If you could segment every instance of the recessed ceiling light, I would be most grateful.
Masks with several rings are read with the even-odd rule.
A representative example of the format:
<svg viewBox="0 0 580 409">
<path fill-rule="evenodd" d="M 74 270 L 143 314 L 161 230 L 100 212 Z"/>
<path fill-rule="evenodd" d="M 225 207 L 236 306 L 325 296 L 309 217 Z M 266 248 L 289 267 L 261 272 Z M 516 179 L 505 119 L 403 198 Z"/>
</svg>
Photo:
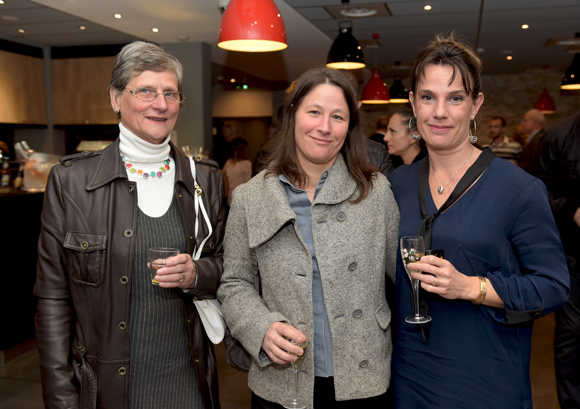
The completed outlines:
<svg viewBox="0 0 580 409">
<path fill-rule="evenodd" d="M 86 26 L 82 25 L 81 25 L 77 27 L 79 28 L 77 29 L 82 30 L 86 30 Z"/>
<path fill-rule="evenodd" d="M 235 83 L 236 80 L 233 78 L 231 79 L 230 80 L 231 83 Z"/>
<path fill-rule="evenodd" d="M 510 55 L 508 55 L 507 57 L 506 55 L 506 60 L 510 61 L 514 58 Z"/>
<path fill-rule="evenodd" d="M 123 18 L 122 17 L 122 15 L 117 13 L 118 14 L 114 14 L 114 18 L 119 19 Z"/>
<path fill-rule="evenodd" d="M 528 29 L 529 27 L 529 25 L 528 24 L 524 24 L 520 27 L 523 29 Z"/>
<path fill-rule="evenodd" d="M 25 34 L 26 30 L 21 28 L 17 30 L 19 31 L 18 32 L 23 34 L 24 32 Z"/>
<path fill-rule="evenodd" d="M 432 9 L 432 6 L 428 5 L 425 5 L 424 8 L 424 10 L 428 10 L 427 11 Z"/>
<path fill-rule="evenodd" d="M 2 0 L 0 0 L 0 4 L 4 4 L 4 1 Z"/>
<path fill-rule="evenodd" d="M 376 9 L 364 7 L 354 7 L 349 9 L 341 11 L 341 14 L 347 17 L 369 17 L 374 15 L 378 13 Z"/>
<path fill-rule="evenodd" d="M 160 31 L 159 30 L 158 28 L 152 28 L 152 31 L 156 33 Z"/>
<path fill-rule="evenodd" d="M 19 21 L 19 18 L 15 16 L 7 15 L 5 15 L 0 17 L 2 20 L 9 21 Z"/>
</svg>

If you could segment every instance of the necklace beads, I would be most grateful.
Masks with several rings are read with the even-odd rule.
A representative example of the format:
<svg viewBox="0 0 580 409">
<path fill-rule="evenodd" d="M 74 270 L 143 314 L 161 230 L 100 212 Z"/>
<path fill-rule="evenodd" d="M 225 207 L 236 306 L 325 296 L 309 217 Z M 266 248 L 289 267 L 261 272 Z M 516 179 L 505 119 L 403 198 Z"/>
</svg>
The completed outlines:
<svg viewBox="0 0 580 409">
<path fill-rule="evenodd" d="M 164 160 L 165 165 L 160 167 L 158 171 L 146 172 L 140 169 L 135 168 L 134 165 L 129 162 L 121 155 L 121 159 L 129 174 L 135 174 L 141 176 L 145 179 L 152 178 L 161 178 L 167 171 L 171 169 L 170 164 L 170 157 Z"/>
</svg>

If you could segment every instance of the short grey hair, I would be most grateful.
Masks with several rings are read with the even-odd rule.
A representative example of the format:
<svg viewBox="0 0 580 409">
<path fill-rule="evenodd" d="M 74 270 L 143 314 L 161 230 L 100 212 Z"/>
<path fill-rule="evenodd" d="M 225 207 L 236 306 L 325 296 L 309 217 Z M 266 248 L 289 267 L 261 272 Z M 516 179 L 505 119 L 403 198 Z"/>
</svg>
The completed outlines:
<svg viewBox="0 0 580 409">
<path fill-rule="evenodd" d="M 543 127 L 544 127 L 545 123 L 545 117 L 543 113 L 540 110 L 536 109 L 532 109 L 527 112 L 531 118 L 532 119 L 534 120 Z"/>
<path fill-rule="evenodd" d="M 163 72 L 168 71 L 175 73 L 178 81 L 178 91 L 182 93 L 183 67 L 177 59 L 157 45 L 152 43 L 141 41 L 135 41 L 123 47 L 116 57 L 114 63 L 112 77 L 108 89 L 114 88 L 118 92 L 123 92 L 133 77 L 140 74 L 145 71 Z"/>
</svg>

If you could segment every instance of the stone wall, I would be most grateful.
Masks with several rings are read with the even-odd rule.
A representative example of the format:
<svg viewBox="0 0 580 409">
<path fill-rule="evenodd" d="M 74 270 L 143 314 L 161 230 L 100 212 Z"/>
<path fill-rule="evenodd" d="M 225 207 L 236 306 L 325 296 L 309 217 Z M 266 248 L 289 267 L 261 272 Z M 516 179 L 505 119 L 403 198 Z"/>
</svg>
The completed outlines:
<svg viewBox="0 0 580 409">
<path fill-rule="evenodd" d="M 556 113 L 546 115 L 546 128 L 580 111 L 580 93 L 561 92 L 560 87 L 563 73 L 546 71 L 513 75 L 483 75 L 483 91 L 485 100 L 476 119 L 478 127 L 478 136 L 482 142 L 488 141 L 489 123 L 492 116 L 503 116 L 507 122 L 507 132 L 510 137 L 513 133 L 514 129 L 520 122 L 526 111 L 533 108 L 543 89 L 547 88 L 550 95 L 555 101 Z M 405 104 L 389 104 L 385 105 L 363 105 L 363 110 L 365 114 L 365 133 L 370 136 L 373 132 L 376 121 L 380 115 L 392 115 L 407 105 Z M 408 80 L 403 83 L 408 87 Z"/>
</svg>

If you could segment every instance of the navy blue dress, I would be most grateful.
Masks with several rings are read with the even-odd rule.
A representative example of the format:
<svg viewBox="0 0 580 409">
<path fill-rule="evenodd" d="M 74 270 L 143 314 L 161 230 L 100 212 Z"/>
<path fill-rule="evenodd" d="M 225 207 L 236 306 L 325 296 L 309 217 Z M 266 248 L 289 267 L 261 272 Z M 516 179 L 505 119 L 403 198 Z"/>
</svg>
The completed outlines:
<svg viewBox="0 0 580 409">
<path fill-rule="evenodd" d="M 569 278 L 565 258 L 547 198 L 546 189 L 542 182 L 505 160 L 495 158 L 480 179 L 450 208 L 436 218 L 433 225 L 432 248 L 444 249 L 446 258 L 464 275 L 487 277 L 505 304 L 505 309 L 474 305 L 467 300 L 447 300 L 435 295 L 430 296 L 429 314 L 432 318 L 429 343 L 423 344 L 421 334 L 403 320 L 412 313 L 410 283 L 399 254 L 397 268 L 397 324 L 392 363 L 392 385 L 396 408 L 511 409 L 532 408 L 529 368 L 533 319 L 553 311 L 568 299 Z M 401 214 L 399 236 L 416 235 L 422 219 L 419 206 L 418 183 L 422 161 L 396 169 L 390 180 Z M 429 192 L 427 199 L 428 214 L 435 213 L 436 207 Z"/>
</svg>

